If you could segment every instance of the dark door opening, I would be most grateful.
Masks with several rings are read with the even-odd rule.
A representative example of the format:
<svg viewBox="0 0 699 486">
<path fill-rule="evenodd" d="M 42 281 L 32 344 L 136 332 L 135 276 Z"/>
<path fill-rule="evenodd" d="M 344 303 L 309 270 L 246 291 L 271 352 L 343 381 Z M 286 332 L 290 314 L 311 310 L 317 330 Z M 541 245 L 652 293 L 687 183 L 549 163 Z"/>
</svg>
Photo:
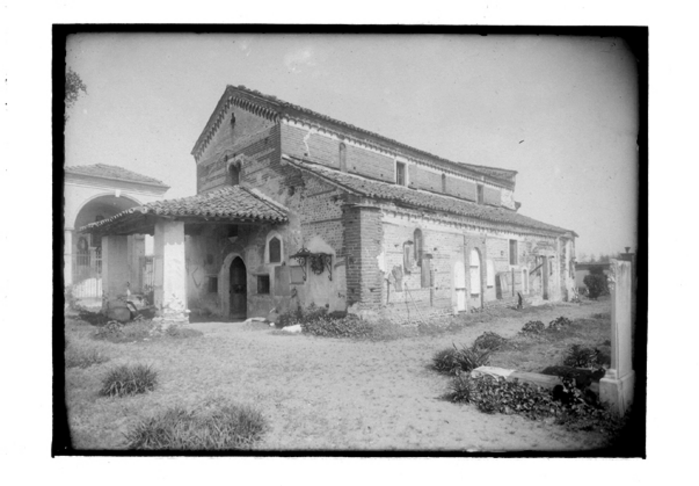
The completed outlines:
<svg viewBox="0 0 699 486">
<path fill-rule="evenodd" d="M 230 317 L 237 319 L 245 319 L 247 316 L 247 274 L 245 265 L 241 258 L 237 257 L 232 262 L 230 268 Z"/>
</svg>

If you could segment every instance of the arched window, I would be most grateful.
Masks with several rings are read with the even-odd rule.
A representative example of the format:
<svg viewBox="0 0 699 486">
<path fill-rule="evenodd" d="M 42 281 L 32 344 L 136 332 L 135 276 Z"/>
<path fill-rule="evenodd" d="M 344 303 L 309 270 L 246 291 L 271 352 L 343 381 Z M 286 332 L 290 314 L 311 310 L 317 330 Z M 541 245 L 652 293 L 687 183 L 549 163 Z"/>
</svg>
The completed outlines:
<svg viewBox="0 0 699 486">
<path fill-rule="evenodd" d="M 269 253 L 268 258 L 269 263 L 281 263 L 281 242 L 279 238 L 275 236 L 269 240 L 268 249 Z"/>
</svg>

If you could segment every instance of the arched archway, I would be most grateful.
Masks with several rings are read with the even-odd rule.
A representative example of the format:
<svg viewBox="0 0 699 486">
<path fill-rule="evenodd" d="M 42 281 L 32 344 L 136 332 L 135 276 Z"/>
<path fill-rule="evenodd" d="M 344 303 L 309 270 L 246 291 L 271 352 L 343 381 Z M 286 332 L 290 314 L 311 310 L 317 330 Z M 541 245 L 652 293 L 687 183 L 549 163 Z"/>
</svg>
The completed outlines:
<svg viewBox="0 0 699 486">
<path fill-rule="evenodd" d="M 237 253 L 231 253 L 225 257 L 219 273 L 219 280 L 218 290 L 222 316 L 237 319 L 245 319 L 247 316 L 247 270 L 246 265 L 241 255 Z"/>
</svg>

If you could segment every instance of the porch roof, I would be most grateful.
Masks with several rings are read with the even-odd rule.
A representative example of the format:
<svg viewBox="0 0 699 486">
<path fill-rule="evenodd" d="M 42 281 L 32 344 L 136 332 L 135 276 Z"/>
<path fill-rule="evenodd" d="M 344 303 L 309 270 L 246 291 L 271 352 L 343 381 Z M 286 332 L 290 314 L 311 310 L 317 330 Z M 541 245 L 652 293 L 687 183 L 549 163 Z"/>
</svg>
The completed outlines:
<svg viewBox="0 0 699 486">
<path fill-rule="evenodd" d="M 78 231 L 108 234 L 153 233 L 153 225 L 158 218 L 174 219 L 192 223 L 273 223 L 282 223 L 288 221 L 286 208 L 264 196 L 256 190 L 238 186 L 226 186 L 193 196 L 152 202 L 125 210 L 111 217 L 84 226 Z"/>
</svg>

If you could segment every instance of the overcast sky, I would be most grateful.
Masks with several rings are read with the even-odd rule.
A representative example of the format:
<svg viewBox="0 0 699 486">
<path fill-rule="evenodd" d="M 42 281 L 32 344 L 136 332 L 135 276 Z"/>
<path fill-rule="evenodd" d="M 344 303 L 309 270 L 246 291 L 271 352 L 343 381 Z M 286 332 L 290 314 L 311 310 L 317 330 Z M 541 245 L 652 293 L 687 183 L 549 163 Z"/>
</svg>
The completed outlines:
<svg viewBox="0 0 699 486">
<path fill-rule="evenodd" d="M 157 178 L 171 186 L 167 198 L 195 194 L 195 162 L 190 152 L 227 85 L 243 85 L 455 161 L 494 166 L 518 170 L 515 199 L 522 203 L 520 213 L 578 232 L 577 254 L 613 253 L 636 245 L 638 162 L 636 143 L 638 124 L 636 61 L 620 39 L 530 36 L 370 35 L 275 35 L 85 34 L 69 38 L 67 63 L 81 76 L 89 91 L 75 104 L 66 131 L 66 165 L 113 164 Z"/>
</svg>

